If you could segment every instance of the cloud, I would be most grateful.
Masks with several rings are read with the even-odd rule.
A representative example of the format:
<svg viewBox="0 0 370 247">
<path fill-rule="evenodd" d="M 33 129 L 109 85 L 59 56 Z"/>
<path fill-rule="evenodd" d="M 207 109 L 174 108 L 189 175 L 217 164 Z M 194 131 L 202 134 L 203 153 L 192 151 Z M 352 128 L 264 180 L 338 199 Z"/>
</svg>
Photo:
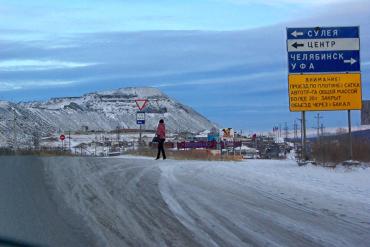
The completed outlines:
<svg viewBox="0 0 370 247">
<path fill-rule="evenodd" d="M 38 71 L 47 70 L 62 69 L 81 68 L 96 65 L 96 63 L 88 63 L 72 62 L 52 60 L 22 60 L 18 59 L 20 60 L 6 60 L 0 61 L 0 71 Z"/>
<path fill-rule="evenodd" d="M 65 80 L 55 81 L 50 80 L 44 81 L 38 80 L 36 81 L 31 80 L 27 81 L 0 81 L 0 91 L 4 92 L 17 90 L 21 90 L 34 89 L 35 87 L 40 88 L 45 88 L 54 87 L 65 86 L 70 85 L 76 83 L 76 81 L 69 81 Z"/>
<path fill-rule="evenodd" d="M 58 36 L 52 37 L 48 36 L 28 42 L 0 40 L 0 79 L 0 89 L 4 95 L 12 91 L 12 95 L 32 89 L 35 95 L 39 95 L 38 87 L 58 87 L 58 90 L 45 90 L 43 97 L 59 95 L 63 96 L 76 95 L 93 91 L 111 89 L 128 86 L 145 86 L 152 85 L 161 87 L 164 92 L 184 103 L 194 107 L 213 120 L 222 124 L 232 122 L 239 128 L 254 122 L 255 128 L 265 128 L 275 121 L 287 121 L 293 114 L 289 113 L 288 104 L 287 79 L 286 26 L 300 26 L 340 24 L 361 25 L 361 57 L 363 69 L 363 82 L 370 81 L 369 63 L 370 59 L 370 36 L 368 31 L 370 8 L 363 8 L 367 4 L 336 9 L 318 7 L 309 19 L 296 19 L 296 21 L 257 29 L 234 31 L 154 31 L 81 33 L 63 37 Z M 370 87 L 364 83 L 364 97 L 369 97 Z M 31 96 L 24 92 L 24 100 Z M 260 112 L 269 112 L 273 117 L 268 114 L 264 115 Z M 272 2 L 288 3 L 288 1 L 274 1 Z"/>
<path fill-rule="evenodd" d="M 203 107 L 206 107 L 212 109 L 234 109 L 237 111 L 244 111 L 247 109 L 254 109 L 260 111 L 264 109 L 278 109 L 282 110 L 283 108 L 285 111 L 288 106 L 288 104 L 274 104 L 270 102 L 266 101 L 258 102 L 250 102 L 242 104 L 240 104 L 240 102 L 236 100 L 232 101 L 226 102 L 218 101 L 220 102 L 211 102 L 202 104 Z"/>
<path fill-rule="evenodd" d="M 7 82 L 2 82 L 4 81 L 0 82 L 0 91 L 7 91 L 18 90 L 22 89 L 21 85 Z"/>
<path fill-rule="evenodd" d="M 202 79 L 190 81 L 179 82 L 175 83 L 167 82 L 152 85 L 152 87 L 158 87 L 162 88 L 171 87 L 179 87 L 196 85 L 198 86 L 202 85 L 206 85 L 227 84 L 229 85 L 234 84 L 253 84 L 253 80 L 264 78 L 266 81 L 266 79 L 278 76 L 284 75 L 286 73 L 283 71 L 273 71 L 269 72 L 251 73 L 250 74 L 243 76 L 229 76 L 225 78 L 212 78 Z"/>
<path fill-rule="evenodd" d="M 320 0 L 299 0 L 301 1 L 293 0 L 262 0 L 264 1 L 256 0 L 218 0 L 228 2 L 233 4 L 244 5 L 256 4 L 263 5 L 277 6 L 290 5 L 304 5 L 308 6 L 317 5 L 322 5 L 324 1 Z M 329 5 L 330 4 L 348 2 L 348 0 L 325 0 L 325 4 Z"/>
</svg>

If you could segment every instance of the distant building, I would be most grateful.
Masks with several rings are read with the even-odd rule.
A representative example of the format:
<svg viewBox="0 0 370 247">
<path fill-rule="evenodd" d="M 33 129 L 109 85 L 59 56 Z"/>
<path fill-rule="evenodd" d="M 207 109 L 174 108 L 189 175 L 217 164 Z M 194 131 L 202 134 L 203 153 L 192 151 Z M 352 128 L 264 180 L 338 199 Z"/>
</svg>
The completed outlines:
<svg viewBox="0 0 370 247">
<path fill-rule="evenodd" d="M 88 132 L 89 131 L 89 127 L 84 125 L 84 126 L 81 127 L 82 132 Z"/>
<path fill-rule="evenodd" d="M 195 134 L 190 132 L 184 131 L 185 132 L 178 133 L 176 139 L 177 140 L 194 140 L 196 135 Z"/>
<path fill-rule="evenodd" d="M 361 125 L 370 125 L 370 100 L 366 100 L 365 101 L 364 100 L 362 104 L 361 117 Z"/>
<path fill-rule="evenodd" d="M 220 134 L 222 140 L 228 141 L 232 141 L 235 136 L 234 131 L 232 128 L 223 128 L 225 129 L 221 129 Z"/>
</svg>

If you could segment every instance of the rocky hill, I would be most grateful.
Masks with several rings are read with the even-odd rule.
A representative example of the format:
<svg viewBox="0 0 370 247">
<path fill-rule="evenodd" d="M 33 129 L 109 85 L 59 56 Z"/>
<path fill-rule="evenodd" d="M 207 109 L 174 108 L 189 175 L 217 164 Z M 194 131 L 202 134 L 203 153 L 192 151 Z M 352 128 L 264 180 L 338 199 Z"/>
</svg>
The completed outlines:
<svg viewBox="0 0 370 247">
<path fill-rule="evenodd" d="M 16 104 L 4 101 L 0 102 L 0 142 L 4 143 L 11 138 L 14 133 L 13 128 L 16 127 L 18 138 L 30 138 L 36 132 L 43 136 L 49 135 L 54 132 L 70 131 L 77 131 L 87 127 L 90 130 L 115 130 L 117 127 L 134 129 L 139 127 L 136 123 L 136 113 L 138 110 L 134 99 L 147 99 L 149 102 L 144 110 L 146 113 L 146 120 L 145 129 L 155 129 L 159 119 L 164 118 L 167 128 L 171 132 L 184 132 L 184 131 L 196 133 L 216 126 L 207 119 L 192 109 L 170 98 L 159 90 L 154 88 L 125 88 L 116 90 L 90 93 L 79 97 L 73 97 L 53 98 L 47 101 L 29 102 Z"/>
</svg>

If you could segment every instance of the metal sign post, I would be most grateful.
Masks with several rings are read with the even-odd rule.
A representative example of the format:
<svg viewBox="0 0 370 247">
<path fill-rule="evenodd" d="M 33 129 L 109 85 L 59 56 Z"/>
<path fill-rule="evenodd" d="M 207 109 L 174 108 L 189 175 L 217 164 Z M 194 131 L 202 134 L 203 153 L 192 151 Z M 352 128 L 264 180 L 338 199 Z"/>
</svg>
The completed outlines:
<svg viewBox="0 0 370 247">
<path fill-rule="evenodd" d="M 141 146 L 142 140 L 142 125 L 140 124 L 139 138 L 139 142 Z"/>
<path fill-rule="evenodd" d="M 140 127 L 139 132 L 139 143 L 141 146 L 142 140 L 142 127 L 145 123 L 145 112 L 139 111 L 138 111 L 136 115 L 136 119 L 137 123 Z"/>
<path fill-rule="evenodd" d="M 303 133 L 302 138 L 302 160 L 306 160 L 307 155 L 306 142 L 306 116 L 305 111 L 302 111 L 302 127 L 301 125 Z"/>
<path fill-rule="evenodd" d="M 146 99 L 136 99 L 135 101 L 137 106 L 139 110 L 136 115 L 137 120 L 137 124 L 140 126 L 139 133 L 139 145 L 143 144 L 142 143 L 142 125 L 146 124 L 145 123 L 145 112 L 142 111 L 146 106 L 148 102 L 148 100 Z"/>
<path fill-rule="evenodd" d="M 62 151 L 64 151 L 64 145 L 65 135 L 63 134 L 61 135 L 59 136 L 61 137 L 59 137 L 62 142 Z"/>
<path fill-rule="evenodd" d="M 71 152 L 71 131 L 69 131 L 68 134 L 68 140 L 69 140 L 68 144 L 69 150 L 67 151 Z"/>
<path fill-rule="evenodd" d="M 351 125 L 351 112 L 352 111 L 348 110 L 348 130 L 349 136 L 348 134 L 349 140 L 349 159 L 352 160 L 353 156 L 352 140 Z"/>
</svg>

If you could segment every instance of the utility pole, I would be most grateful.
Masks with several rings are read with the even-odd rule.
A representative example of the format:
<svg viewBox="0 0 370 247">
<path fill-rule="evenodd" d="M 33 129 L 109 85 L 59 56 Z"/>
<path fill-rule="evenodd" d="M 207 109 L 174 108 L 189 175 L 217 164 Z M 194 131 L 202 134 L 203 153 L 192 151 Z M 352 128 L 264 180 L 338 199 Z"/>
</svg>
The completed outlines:
<svg viewBox="0 0 370 247">
<path fill-rule="evenodd" d="M 120 140 L 120 134 L 119 130 L 120 132 L 120 128 L 118 125 L 116 128 L 116 134 L 117 142 L 121 141 Z"/>
<path fill-rule="evenodd" d="M 18 148 L 17 137 L 17 133 L 16 124 L 17 120 L 16 111 L 14 107 L 13 110 L 13 118 L 14 116 L 13 121 L 13 149 L 16 151 Z"/>
<path fill-rule="evenodd" d="M 320 136 L 320 119 L 324 118 L 321 116 L 320 117 L 320 113 L 317 113 L 317 116 L 314 117 L 317 119 L 317 138 L 321 137 Z"/>
<path fill-rule="evenodd" d="M 277 142 L 279 138 L 279 129 L 278 125 L 275 125 L 273 131 L 274 129 L 274 137 L 276 141 Z"/>
<path fill-rule="evenodd" d="M 288 126 L 286 121 L 285 123 L 285 128 L 284 126 L 285 135 L 285 139 L 288 139 L 288 129 L 289 131 Z"/>
<path fill-rule="evenodd" d="M 282 133 L 282 127 L 280 123 L 279 124 L 279 137 L 280 139 L 282 135 L 281 131 Z"/>
<path fill-rule="evenodd" d="M 324 136 L 324 128 L 325 130 L 324 124 L 321 124 L 320 128 L 321 134 L 321 136 Z"/>
<path fill-rule="evenodd" d="M 97 156 L 97 140 L 98 142 L 96 134 L 95 135 L 94 148 L 94 156 Z"/>
<path fill-rule="evenodd" d="M 298 137 L 298 126 L 296 120 L 294 120 L 294 126 L 293 124 L 294 134 L 294 143 Z"/>
</svg>

